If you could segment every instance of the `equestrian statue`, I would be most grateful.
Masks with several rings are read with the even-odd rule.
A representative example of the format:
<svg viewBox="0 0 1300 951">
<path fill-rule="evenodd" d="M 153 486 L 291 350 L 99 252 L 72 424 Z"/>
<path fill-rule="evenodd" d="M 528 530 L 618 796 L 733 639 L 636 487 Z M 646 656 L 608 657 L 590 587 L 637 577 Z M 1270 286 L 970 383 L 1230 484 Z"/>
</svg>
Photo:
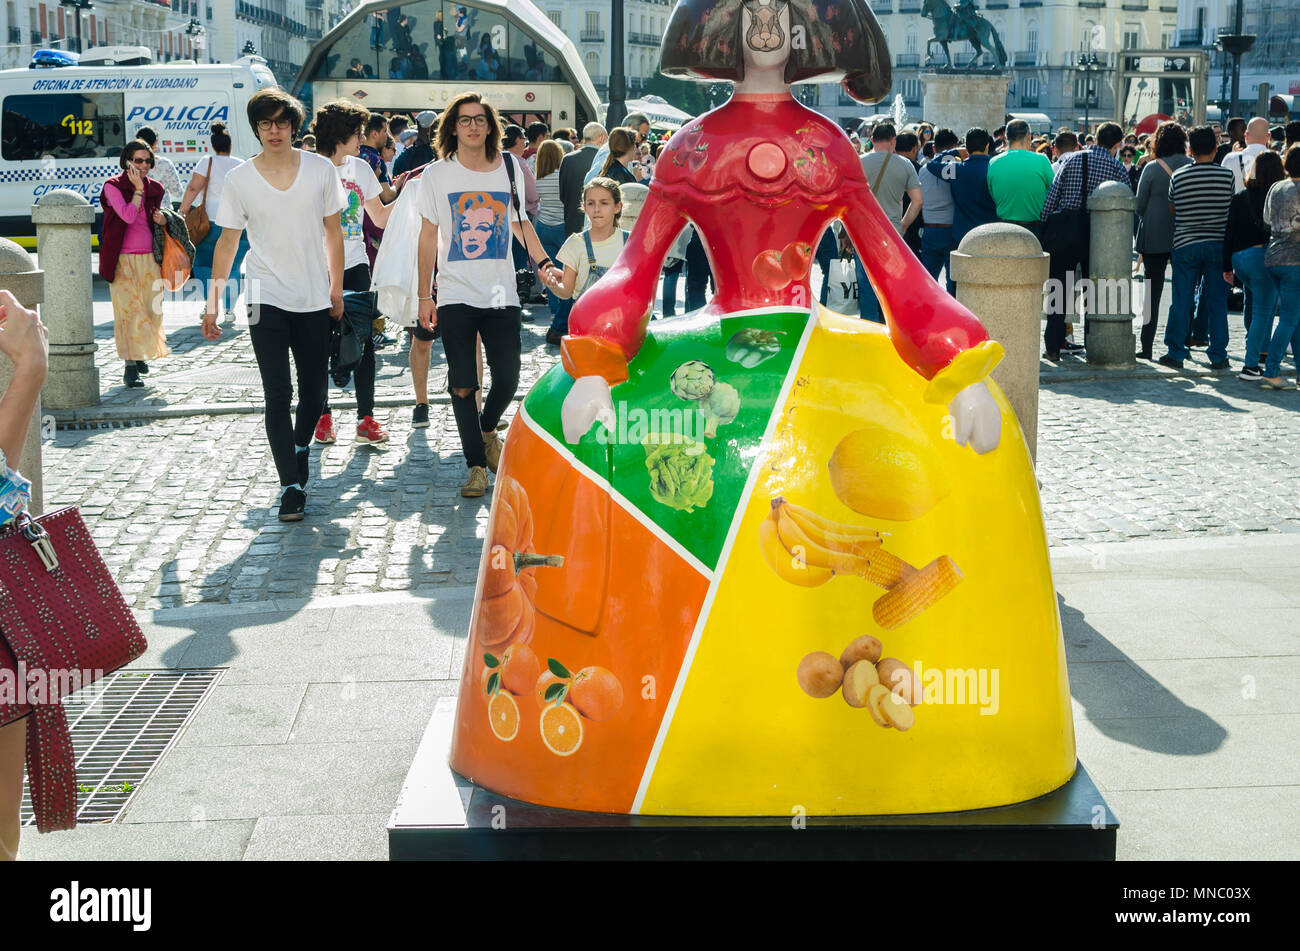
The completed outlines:
<svg viewBox="0 0 1300 951">
<path fill-rule="evenodd" d="M 996 60 L 996 68 L 1006 68 L 1008 58 L 997 31 L 988 20 L 979 14 L 973 0 L 959 0 L 955 10 L 949 6 L 947 0 L 924 0 L 921 16 L 932 20 L 934 24 L 934 36 L 927 41 L 927 61 L 931 61 L 933 47 L 936 43 L 941 46 L 945 55 L 947 70 L 955 67 L 947 44 L 957 41 L 968 41 L 974 49 L 974 55 L 964 68 L 969 69 L 975 66 L 986 50 L 992 53 Z"/>
</svg>

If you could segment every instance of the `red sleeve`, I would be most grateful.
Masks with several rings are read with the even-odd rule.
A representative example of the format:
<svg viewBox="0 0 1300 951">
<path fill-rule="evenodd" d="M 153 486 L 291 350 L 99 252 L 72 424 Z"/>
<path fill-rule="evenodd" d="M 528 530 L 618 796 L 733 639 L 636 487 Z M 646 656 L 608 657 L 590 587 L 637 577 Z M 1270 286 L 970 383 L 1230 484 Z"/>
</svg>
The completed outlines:
<svg viewBox="0 0 1300 951">
<path fill-rule="evenodd" d="M 618 346 L 625 360 L 630 360 L 640 348 L 645 336 L 645 317 L 653 304 L 662 265 L 669 249 L 687 221 L 679 210 L 661 198 L 652 186 L 635 226 L 613 266 L 596 284 L 583 293 L 572 309 L 569 320 L 570 336 L 596 337 Z"/>
<path fill-rule="evenodd" d="M 844 223 L 880 301 L 896 351 L 903 360 L 928 380 L 932 380 L 963 353 L 989 341 L 987 331 L 972 313 L 944 290 L 926 271 L 895 229 L 865 185 L 860 185 L 849 192 Z M 985 354 L 992 354 L 991 348 L 981 348 Z M 985 371 L 998 361 L 994 358 Z"/>
</svg>

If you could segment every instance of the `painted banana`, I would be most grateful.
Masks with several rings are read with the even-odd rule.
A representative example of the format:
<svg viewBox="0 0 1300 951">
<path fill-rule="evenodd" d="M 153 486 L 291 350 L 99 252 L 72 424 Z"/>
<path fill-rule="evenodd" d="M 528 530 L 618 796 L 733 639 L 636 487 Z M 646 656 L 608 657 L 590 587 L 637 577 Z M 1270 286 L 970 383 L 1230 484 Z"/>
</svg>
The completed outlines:
<svg viewBox="0 0 1300 951">
<path fill-rule="evenodd" d="M 777 535 L 790 556 L 816 568 L 828 569 L 838 574 L 852 574 L 888 590 L 917 572 L 913 566 L 881 547 L 882 537 L 879 532 L 832 521 L 777 496 L 772 502 L 770 521 L 777 525 Z M 804 525 L 811 525 L 814 530 L 810 531 Z"/>
<path fill-rule="evenodd" d="M 838 574 L 849 574 L 861 576 L 866 567 L 865 561 L 860 557 L 829 548 L 814 541 L 795 523 L 787 509 L 783 507 L 777 514 L 777 525 L 778 535 L 783 546 L 794 556 L 802 559 L 811 566 L 828 569 Z"/>
<path fill-rule="evenodd" d="M 815 587 L 825 583 L 834 576 L 834 572 L 828 568 L 814 566 L 786 549 L 779 536 L 777 524 L 770 519 L 764 519 L 759 528 L 759 540 L 765 559 L 776 574 L 784 580 L 797 585 L 807 587 Z"/>
<path fill-rule="evenodd" d="M 826 548 L 861 557 L 866 557 L 883 543 L 882 534 L 875 530 L 832 521 L 804 507 L 790 502 L 781 497 L 772 500 L 774 519 L 780 511 L 787 513 L 792 521 L 814 542 Z"/>
</svg>

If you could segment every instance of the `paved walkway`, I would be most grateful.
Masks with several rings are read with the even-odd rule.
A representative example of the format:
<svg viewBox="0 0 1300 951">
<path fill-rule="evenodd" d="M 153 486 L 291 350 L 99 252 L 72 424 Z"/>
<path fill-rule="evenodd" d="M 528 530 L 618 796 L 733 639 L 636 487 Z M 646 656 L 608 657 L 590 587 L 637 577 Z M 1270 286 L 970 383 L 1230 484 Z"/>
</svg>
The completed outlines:
<svg viewBox="0 0 1300 951">
<path fill-rule="evenodd" d="M 203 344 L 190 314 L 168 316 L 173 357 L 155 362 L 149 389 L 126 391 L 117 382 L 108 313 L 97 307 L 105 390 L 104 429 L 83 413 L 44 447 L 47 505 L 78 504 L 151 640 L 139 668 L 226 668 L 210 698 L 117 823 L 24 840 L 27 858 L 385 858 L 387 818 L 436 699 L 455 695 L 488 500 L 462 500 L 457 493 L 464 471 L 446 406 L 435 406 L 431 429 L 411 431 L 404 350 L 384 350 L 379 415 L 394 437 L 382 450 L 345 443 L 314 450 L 308 521 L 290 526 L 275 520 L 256 374 L 245 331 Z M 1080 755 L 1122 821 L 1121 858 L 1295 858 L 1300 852 L 1293 805 L 1300 777 L 1292 750 L 1300 717 L 1292 684 L 1298 671 L 1300 496 L 1297 492 L 1300 393 L 1269 393 L 1224 374 L 1102 373 L 1068 363 L 1043 374 L 1038 469 L 1065 633 Z M 545 324 L 525 322 L 525 387 L 557 358 L 540 340 Z M 1242 340 L 1235 333 L 1230 353 L 1239 361 Z M 442 387 L 436 365 L 430 390 Z"/>
<path fill-rule="evenodd" d="M 85 825 L 70 833 L 25 837 L 22 855 L 30 859 L 385 859 L 386 822 L 437 698 L 456 694 L 473 589 L 452 587 L 346 597 L 195 607 L 141 614 L 151 646 L 138 667 L 226 667 L 222 678 L 182 736 L 114 825 Z M 1300 594 L 1294 582 L 1300 537 L 1281 536 L 1119 543 L 1055 550 L 1053 558 L 1068 661 L 1079 755 L 1120 820 L 1120 859 L 1202 860 L 1293 859 L 1300 855 L 1300 833 L 1293 819 L 1300 764 L 1292 754 L 1300 721 L 1300 703 L 1292 686 L 1300 672 Z"/>
</svg>

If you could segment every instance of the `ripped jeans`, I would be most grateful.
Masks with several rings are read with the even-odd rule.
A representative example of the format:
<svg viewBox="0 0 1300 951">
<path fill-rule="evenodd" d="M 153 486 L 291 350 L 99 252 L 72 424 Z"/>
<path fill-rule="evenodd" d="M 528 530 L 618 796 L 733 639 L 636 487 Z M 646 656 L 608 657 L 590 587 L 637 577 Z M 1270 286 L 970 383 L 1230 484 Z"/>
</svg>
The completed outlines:
<svg viewBox="0 0 1300 951">
<path fill-rule="evenodd" d="M 483 433 L 493 432 L 516 393 L 520 376 L 522 311 L 519 307 L 488 309 L 462 304 L 448 304 L 437 308 L 437 322 L 448 365 L 448 383 L 456 423 L 468 467 L 487 467 Z M 482 414 L 478 412 L 474 394 L 479 388 L 477 370 L 476 339 L 482 337 L 484 353 L 491 377 L 491 386 L 484 400 Z M 467 396 L 457 396 L 456 389 L 469 391 Z"/>
</svg>

